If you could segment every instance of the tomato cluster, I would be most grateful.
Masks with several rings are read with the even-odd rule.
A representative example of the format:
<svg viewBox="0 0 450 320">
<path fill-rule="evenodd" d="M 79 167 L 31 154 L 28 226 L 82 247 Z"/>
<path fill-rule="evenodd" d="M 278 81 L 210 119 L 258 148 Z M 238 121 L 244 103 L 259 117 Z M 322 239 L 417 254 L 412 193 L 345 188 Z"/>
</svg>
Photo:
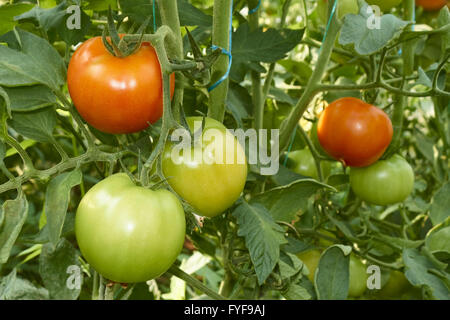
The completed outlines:
<svg viewBox="0 0 450 320">
<path fill-rule="evenodd" d="M 392 124 L 387 114 L 380 109 L 355 98 L 348 97 L 339 99 L 331 103 L 320 116 L 317 128 L 317 136 L 320 144 L 330 156 L 346 165 L 351 167 L 350 174 L 350 181 L 352 189 L 358 197 L 372 204 L 381 205 L 386 205 L 404 201 L 413 190 L 414 176 L 412 169 L 405 159 L 397 155 L 385 160 L 379 160 L 391 143 L 393 132 Z"/>
</svg>

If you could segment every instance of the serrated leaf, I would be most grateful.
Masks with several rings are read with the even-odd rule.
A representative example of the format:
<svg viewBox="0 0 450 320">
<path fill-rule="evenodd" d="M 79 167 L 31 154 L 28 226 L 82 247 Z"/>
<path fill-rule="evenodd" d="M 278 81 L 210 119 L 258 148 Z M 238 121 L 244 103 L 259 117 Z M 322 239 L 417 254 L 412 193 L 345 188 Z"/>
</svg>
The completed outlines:
<svg viewBox="0 0 450 320">
<path fill-rule="evenodd" d="M 0 300 L 48 300 L 48 293 L 46 289 L 34 286 L 32 283 L 25 279 L 17 277 L 17 272 L 15 268 L 10 274 L 0 279 Z"/>
<path fill-rule="evenodd" d="M 405 264 L 405 275 L 411 284 L 415 286 L 423 286 L 432 297 L 439 300 L 450 300 L 450 292 L 443 281 L 438 276 L 428 271 L 431 269 L 435 269 L 435 266 L 424 256 L 416 249 L 405 249 L 403 252 L 403 260 Z M 450 280 L 448 274 L 446 274 L 447 282 Z"/>
<path fill-rule="evenodd" d="M 40 85 L 35 86 L 22 87 L 8 88 L 4 88 L 9 97 L 11 105 L 11 110 L 17 112 L 24 111 L 24 112 L 37 110 L 51 106 L 57 103 L 56 97 L 48 87 Z"/>
<path fill-rule="evenodd" d="M 44 9 L 39 6 L 35 6 L 30 10 L 22 14 L 15 17 L 14 20 L 20 23 L 27 22 L 33 23 L 42 28 L 47 32 L 51 29 L 55 28 L 62 23 L 61 22 L 66 14 L 65 7 L 67 2 L 63 1 L 57 6 L 49 9 Z"/>
<path fill-rule="evenodd" d="M 349 286 L 349 254 L 352 248 L 338 245 L 334 245 L 325 250 L 322 254 L 314 278 L 317 296 L 319 300 L 343 300 L 347 298 Z"/>
<path fill-rule="evenodd" d="M 58 243 L 63 227 L 67 211 L 70 198 L 70 192 L 72 188 L 80 184 L 82 180 L 82 172 L 78 169 L 71 172 L 61 174 L 51 180 L 46 191 L 45 210 L 47 218 L 47 223 L 49 230 L 49 237 L 51 242 L 55 245 Z"/>
<path fill-rule="evenodd" d="M 272 189 L 256 196 L 252 198 L 251 203 L 259 203 L 268 209 L 274 220 L 278 221 L 291 222 L 296 219 L 300 212 L 306 210 L 309 197 L 316 193 L 319 189 L 326 188 L 334 190 L 331 186 L 321 183 L 313 179 L 304 179 L 302 180 L 298 180 L 290 184 Z"/>
<path fill-rule="evenodd" d="M 7 262 L 12 248 L 18 237 L 18 236 L 27 217 L 28 211 L 28 203 L 24 195 L 14 200 L 7 200 L 1 208 L 3 218 L 3 222 L 0 231 L 0 265 Z"/>
<path fill-rule="evenodd" d="M 259 65 L 260 62 L 271 63 L 285 58 L 286 54 L 296 47 L 302 39 L 304 30 L 296 30 L 284 29 L 280 30 L 271 28 L 264 31 L 262 28 L 252 31 L 247 23 L 240 26 L 233 35 L 233 47 L 232 51 L 233 59 L 233 63 L 230 76 L 235 82 L 241 82 L 246 74 L 241 71 L 250 68 L 258 72 L 265 72 Z"/>
<path fill-rule="evenodd" d="M 52 108 L 48 108 L 44 109 L 31 112 L 22 113 L 22 112 L 13 114 L 13 117 L 10 121 L 10 126 L 16 130 L 17 132 L 26 137 L 34 140 L 39 142 L 50 143 L 54 142 L 53 131 L 56 125 L 56 111 Z"/>
<path fill-rule="evenodd" d="M 431 206 L 430 215 L 431 220 L 434 226 L 438 225 L 447 219 L 450 215 L 450 196 L 449 198 L 450 190 L 450 182 L 448 182 L 438 190 L 433 197 Z"/>
<path fill-rule="evenodd" d="M 339 41 L 340 45 L 353 45 L 356 52 L 362 55 L 369 55 L 379 51 L 394 39 L 400 36 L 401 33 L 410 23 L 403 21 L 391 14 L 387 14 L 377 17 L 367 13 L 368 5 L 366 4 L 361 7 L 359 15 L 349 14 L 344 20 Z M 379 27 L 371 23 L 377 19 L 379 19 Z"/>
<path fill-rule="evenodd" d="M 438 230 L 427 235 L 426 242 L 426 244 L 431 253 L 441 252 L 445 252 L 450 254 L 450 226 L 448 226 Z"/>
<path fill-rule="evenodd" d="M 282 292 L 283 297 L 287 299 L 288 300 L 310 300 L 312 297 L 307 288 L 303 287 L 300 283 L 292 283 L 294 284 L 290 284 L 286 290 Z"/>
<path fill-rule="evenodd" d="M 81 290 L 82 279 L 81 264 L 79 260 L 79 252 L 74 248 L 70 242 L 62 238 L 55 247 L 50 243 L 45 244 L 42 248 L 42 251 L 39 258 L 39 272 L 45 286 L 49 292 L 50 298 L 61 300 L 74 300 L 78 298 Z"/>
<path fill-rule="evenodd" d="M 297 274 L 302 271 L 301 270 L 303 265 L 303 263 L 296 255 L 288 253 L 289 252 L 280 251 L 280 258 L 278 262 L 279 271 L 282 278 L 283 279 L 287 279 Z"/>
<path fill-rule="evenodd" d="M 238 235 L 244 237 L 246 245 L 249 250 L 251 259 L 255 269 L 259 284 L 262 284 L 270 274 L 278 261 L 280 253 L 280 245 L 287 242 L 284 236 L 284 230 L 277 224 L 273 220 L 270 214 L 266 208 L 260 204 L 256 203 L 251 205 L 243 201 L 233 212 L 233 215 L 237 220 L 239 227 Z"/>
<path fill-rule="evenodd" d="M 248 92 L 247 89 L 231 81 L 229 91 L 227 97 L 227 101 L 226 106 L 228 110 L 236 121 L 238 125 L 241 129 L 243 126 L 243 120 L 250 118 L 249 114 L 253 106 L 251 97 Z"/>
<path fill-rule="evenodd" d="M 65 83 L 66 73 L 66 68 L 64 62 L 56 49 L 45 40 L 31 33 L 16 28 L 15 31 L 11 31 L 0 38 L 0 42 L 7 42 L 9 47 L 0 45 L 0 85 L 11 87 L 20 86 L 26 86 L 38 84 L 42 84 L 47 86 L 54 91 L 58 91 L 60 87 Z"/>
</svg>

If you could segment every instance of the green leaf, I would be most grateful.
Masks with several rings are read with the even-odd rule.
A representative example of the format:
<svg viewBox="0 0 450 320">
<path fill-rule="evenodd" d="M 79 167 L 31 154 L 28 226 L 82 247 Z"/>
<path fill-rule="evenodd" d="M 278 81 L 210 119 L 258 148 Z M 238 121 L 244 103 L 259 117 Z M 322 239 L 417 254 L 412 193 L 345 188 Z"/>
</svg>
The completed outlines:
<svg viewBox="0 0 450 320">
<path fill-rule="evenodd" d="M 32 111 L 55 105 L 57 101 L 56 97 L 48 87 L 41 85 L 36 86 L 22 87 L 8 88 L 4 88 L 10 99 L 11 105 L 11 110 L 16 112 L 25 111 Z"/>
<path fill-rule="evenodd" d="M 41 254 L 39 258 L 39 272 L 45 286 L 48 290 L 50 295 L 50 298 L 60 300 L 73 300 L 77 299 L 81 291 L 82 279 L 81 264 L 79 260 L 79 253 L 66 239 L 62 238 L 55 247 L 50 243 L 45 244 L 42 248 Z"/>
<path fill-rule="evenodd" d="M 290 60 L 286 59 L 286 60 L 279 61 L 278 63 L 282 66 L 296 78 L 298 79 L 301 85 L 305 85 L 308 83 L 309 79 L 311 76 L 313 71 L 312 70 L 311 65 L 306 62 L 302 61 L 298 61 Z"/>
<path fill-rule="evenodd" d="M 338 188 L 347 185 L 349 182 L 349 175 L 343 174 L 338 174 L 334 175 L 331 175 L 327 180 L 327 184 L 335 188 Z"/>
<path fill-rule="evenodd" d="M 405 275 L 411 284 L 415 286 L 420 286 L 424 287 L 426 291 L 432 298 L 440 300 L 450 300 L 450 292 L 441 278 L 430 272 L 431 269 L 435 269 L 435 266 L 424 256 L 416 249 L 405 249 L 403 252 L 403 260 L 405 264 Z M 450 279 L 448 274 L 445 274 L 447 283 Z"/>
<path fill-rule="evenodd" d="M 361 7 L 359 15 L 350 14 L 346 16 L 341 32 L 339 43 L 342 45 L 353 45 L 357 53 L 361 55 L 369 55 L 377 52 L 387 45 L 394 39 L 399 37 L 401 33 L 410 23 L 403 21 L 391 14 L 386 14 L 379 17 L 375 17 L 371 14 L 367 13 L 368 5 L 366 4 Z M 380 18 L 380 23 L 379 27 L 371 24 L 372 20 Z"/>
<path fill-rule="evenodd" d="M 87 8 L 94 11 L 107 11 L 110 5 L 112 10 L 117 10 L 117 1 L 115 0 L 90 0 L 88 5 Z"/>
<path fill-rule="evenodd" d="M 349 255 L 351 251 L 350 247 L 338 245 L 334 245 L 325 250 L 322 254 L 315 275 L 316 294 L 319 300 L 344 300 L 347 298 L 349 286 Z"/>
<path fill-rule="evenodd" d="M 17 239 L 20 232 L 21 231 L 27 217 L 28 211 L 28 203 L 25 197 L 23 195 L 14 200 L 7 200 L 0 209 L 1 209 L 2 213 L 0 216 L 3 216 L 3 222 L 0 229 L 0 265 L 7 262 L 12 248 Z"/>
<path fill-rule="evenodd" d="M 300 273 L 303 267 L 303 263 L 296 255 L 292 254 L 282 251 L 280 251 L 280 258 L 278 262 L 279 271 L 282 278 L 283 279 L 288 279 Z"/>
<path fill-rule="evenodd" d="M 66 76 L 66 68 L 64 62 L 56 49 L 45 40 L 31 33 L 16 28 L 15 31 L 11 31 L 0 38 L 0 42 L 7 42 L 9 47 L 0 45 L 0 85 L 11 87 L 18 86 L 25 86 L 39 84 L 44 84 L 54 91 L 58 91 L 60 86 L 64 85 Z"/>
<path fill-rule="evenodd" d="M 281 293 L 285 299 L 289 300 L 310 300 L 312 297 L 308 290 L 304 287 L 298 283 L 291 283 L 286 290 Z"/>
<path fill-rule="evenodd" d="M 85 36 L 89 33 L 92 23 L 90 18 L 80 7 L 80 29 L 72 30 L 73 29 L 68 29 L 67 24 L 67 20 L 73 18 L 71 17 L 74 13 L 66 14 L 61 22 L 57 27 L 58 34 L 64 42 L 68 45 L 74 45 L 85 40 Z M 115 3 L 117 1 L 112 1 Z"/>
<path fill-rule="evenodd" d="M 47 218 L 47 223 L 49 230 L 49 237 L 51 242 L 55 245 L 58 243 L 63 227 L 70 199 L 70 192 L 72 188 L 80 184 L 82 180 L 82 172 L 78 169 L 71 172 L 67 172 L 59 175 L 52 179 L 49 184 L 46 191 L 45 210 Z"/>
<path fill-rule="evenodd" d="M 434 163 L 434 142 L 432 141 L 427 137 L 418 131 L 416 131 L 416 136 L 415 134 L 416 141 L 416 145 L 418 149 L 427 160 L 432 164 Z"/>
<path fill-rule="evenodd" d="M 334 190 L 334 188 L 313 179 L 304 179 L 302 180 L 298 180 L 288 185 L 275 188 L 258 195 L 252 198 L 251 203 L 259 203 L 268 209 L 274 220 L 287 222 L 289 223 L 296 219 L 307 207 L 308 199 L 320 189 L 326 188 Z"/>
<path fill-rule="evenodd" d="M 341 91 L 330 91 L 325 94 L 325 100 L 330 103 L 344 97 L 354 97 L 360 99 L 362 98 L 361 93 L 361 91 L 357 90 L 351 91 L 353 90 L 345 90 Z M 356 82 L 348 78 L 343 77 L 339 77 L 335 82 L 336 85 L 356 85 Z"/>
<path fill-rule="evenodd" d="M 14 20 L 14 17 L 23 13 L 33 8 L 33 4 L 29 3 L 19 3 L 15 4 L 7 4 L 0 7 L 0 21 L 2 21 L 0 25 L 0 36 L 12 30 L 17 25 L 17 21 Z"/>
<path fill-rule="evenodd" d="M 446 226 L 448 227 L 445 227 L 435 231 L 428 234 L 426 240 L 426 244 L 429 249 L 431 253 L 444 252 L 449 253 L 450 255 L 450 226 Z"/>
<path fill-rule="evenodd" d="M 259 62 L 272 63 L 285 58 L 286 54 L 296 47 L 302 39 L 305 30 L 296 30 L 284 29 L 280 30 L 270 28 L 265 31 L 261 28 L 250 32 L 250 26 L 246 23 L 240 26 L 233 35 L 233 47 L 232 51 L 233 59 L 233 63 L 230 76 L 235 82 L 241 82 L 245 76 L 245 74 L 249 67 L 254 70 L 260 72 L 264 72 L 259 65 Z"/>
<path fill-rule="evenodd" d="M 206 14 L 201 11 L 185 0 L 177 0 L 179 14 L 180 22 L 181 26 L 194 26 L 207 27 L 211 28 L 212 26 L 213 20 L 212 16 Z"/>
<path fill-rule="evenodd" d="M 40 28 L 44 29 L 47 34 L 50 29 L 54 29 L 60 25 L 63 20 L 66 13 L 65 7 L 67 2 L 63 1 L 57 6 L 49 9 L 44 9 L 37 5 L 30 10 L 22 14 L 15 17 L 14 20 L 20 23 L 29 22 L 33 23 Z"/>
<path fill-rule="evenodd" d="M 278 261 L 280 253 L 280 245 L 286 243 L 284 236 L 284 229 L 275 223 L 266 208 L 257 203 L 251 205 L 243 201 L 233 212 L 233 215 L 237 220 L 239 227 L 238 235 L 245 238 L 246 247 L 249 249 L 251 259 L 255 269 L 259 284 L 263 283 L 271 273 Z"/>
<path fill-rule="evenodd" d="M 439 15 L 437 20 L 438 26 L 439 28 L 444 27 L 450 24 L 450 11 L 447 9 L 442 9 L 444 10 L 440 10 Z M 445 52 L 450 49 L 450 36 L 449 32 L 442 34 L 442 39 L 441 43 L 442 47 L 442 52 Z"/>
<path fill-rule="evenodd" d="M 447 219 L 450 215 L 450 196 L 449 198 L 450 190 L 450 182 L 448 182 L 440 188 L 434 195 L 432 201 L 430 213 L 430 218 L 434 226 L 438 225 Z"/>
<path fill-rule="evenodd" d="M 248 119 L 251 112 L 253 106 L 251 97 L 248 92 L 247 89 L 231 81 L 229 91 L 227 97 L 227 101 L 226 106 L 229 112 L 230 112 L 240 128 L 244 127 L 243 123 L 243 119 Z"/>
<path fill-rule="evenodd" d="M 26 137 L 34 140 L 39 142 L 50 143 L 54 142 L 53 131 L 56 125 L 56 111 L 52 108 L 48 108 L 40 110 L 24 113 L 14 113 L 13 118 L 10 122 L 10 126 L 16 130 L 17 132 Z"/>
<path fill-rule="evenodd" d="M 17 277 L 17 272 L 15 268 L 10 274 L 0 279 L 0 300 L 48 300 L 48 293 L 45 288 L 37 287 L 33 284 L 27 280 Z"/>
</svg>

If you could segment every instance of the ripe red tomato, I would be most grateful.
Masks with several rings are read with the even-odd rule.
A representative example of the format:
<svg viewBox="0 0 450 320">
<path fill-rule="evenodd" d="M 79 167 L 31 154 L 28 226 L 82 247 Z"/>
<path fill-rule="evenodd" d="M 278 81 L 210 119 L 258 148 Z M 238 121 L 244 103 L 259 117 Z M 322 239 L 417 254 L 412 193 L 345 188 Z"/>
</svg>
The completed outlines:
<svg viewBox="0 0 450 320">
<path fill-rule="evenodd" d="M 116 57 L 110 54 L 104 46 L 101 37 L 94 37 L 83 43 L 76 51 L 72 57 L 68 69 L 68 89 L 74 104 L 81 116 L 91 125 L 101 131 L 114 134 L 138 132 L 148 127 L 148 123 L 154 123 L 161 118 L 163 110 L 163 100 L 161 68 L 155 49 L 148 43 L 143 43 L 140 49 L 135 53 L 124 58 Z M 175 78 L 172 74 L 171 79 L 171 94 L 173 95 Z"/>
<path fill-rule="evenodd" d="M 337 160 L 342 161 L 345 165 L 353 167 L 363 167 L 371 165 L 381 157 L 389 145 L 392 139 L 393 131 L 392 123 L 386 113 L 374 106 L 366 103 L 356 98 L 346 97 L 337 100 L 331 103 L 324 111 L 321 115 L 318 124 L 317 133 L 319 141 L 324 150 L 331 156 Z"/>
<path fill-rule="evenodd" d="M 424 10 L 429 11 L 439 10 L 444 7 L 447 3 L 447 1 L 445 0 L 416 0 L 416 5 L 424 8 Z"/>
</svg>

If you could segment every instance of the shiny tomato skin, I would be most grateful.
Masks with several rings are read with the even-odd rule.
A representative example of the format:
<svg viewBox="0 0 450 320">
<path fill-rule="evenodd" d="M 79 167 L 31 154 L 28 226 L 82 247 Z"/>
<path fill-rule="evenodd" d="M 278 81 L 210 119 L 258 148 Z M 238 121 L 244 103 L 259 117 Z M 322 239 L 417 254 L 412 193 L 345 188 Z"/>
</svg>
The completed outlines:
<svg viewBox="0 0 450 320">
<path fill-rule="evenodd" d="M 414 171 L 405 159 L 398 155 L 396 155 L 386 160 L 381 160 L 368 167 L 362 168 L 350 168 L 350 185 L 355 194 L 361 199 L 369 203 L 382 206 L 388 205 L 404 201 L 413 190 L 414 182 Z"/>
<path fill-rule="evenodd" d="M 171 187 L 192 206 L 196 209 L 198 214 L 207 217 L 212 218 L 219 215 L 235 203 L 241 194 L 246 182 L 248 170 L 245 152 L 237 139 L 227 129 L 223 124 L 211 118 L 205 118 L 205 125 L 202 136 L 202 147 L 190 147 L 189 152 L 175 156 L 175 162 L 172 152 L 175 144 L 169 141 L 165 148 L 162 161 L 163 173 Z M 219 133 L 221 142 L 216 144 L 218 150 L 222 150 L 223 156 L 221 157 L 218 152 L 212 152 L 208 151 L 214 144 L 207 141 L 207 135 L 212 132 L 208 130 L 215 130 Z M 187 122 L 192 133 L 196 130 L 194 126 L 195 122 L 202 124 L 202 117 L 188 117 Z M 235 149 L 231 163 L 226 163 L 227 151 Z M 191 158 L 189 153 L 194 154 L 196 149 L 203 159 Z M 208 164 L 204 159 L 210 160 L 215 159 L 219 160 Z"/>
<path fill-rule="evenodd" d="M 333 102 L 324 110 L 319 119 L 317 130 L 317 135 L 320 143 L 323 148 L 331 157 L 342 162 L 347 166 L 356 167 L 363 167 L 371 165 L 381 157 L 389 145 L 392 139 L 393 131 L 392 123 L 386 113 L 374 106 L 352 97 L 345 97 L 337 100 Z"/>
<path fill-rule="evenodd" d="M 104 46 L 101 37 L 94 37 L 84 42 L 76 51 L 70 60 L 67 77 L 69 93 L 75 106 L 83 119 L 95 128 L 103 132 L 115 134 L 138 132 L 148 127 L 148 123 L 154 123 L 161 118 L 163 109 L 163 99 L 161 67 L 156 53 L 153 47 L 147 43 L 143 43 L 140 49 L 132 55 L 122 58 L 111 55 Z M 173 95 L 175 84 L 175 76 L 171 74 L 171 94 Z"/>
<path fill-rule="evenodd" d="M 135 185 L 125 173 L 113 175 L 101 181 L 91 188 L 82 199 L 77 210 L 75 221 L 75 233 L 78 245 L 83 256 L 90 265 L 105 278 L 120 283 L 130 283 L 143 282 L 159 276 L 169 269 L 175 261 L 183 246 L 185 235 L 185 217 L 183 208 L 179 200 L 169 191 L 162 189 L 154 191 Z"/>
<path fill-rule="evenodd" d="M 434 11 L 439 10 L 445 6 L 448 2 L 449 1 L 443 0 L 416 0 L 416 5 L 424 8 L 425 11 Z"/>
<path fill-rule="evenodd" d="M 393 8 L 400 5 L 402 1 L 403 0 L 367 0 L 366 2 L 371 5 L 376 5 L 380 8 L 382 12 L 387 12 L 391 10 Z"/>
<path fill-rule="evenodd" d="M 308 147 L 303 149 L 290 152 L 288 155 L 289 160 L 287 164 L 287 167 L 296 173 L 306 177 L 310 177 L 317 180 L 319 175 L 315 164 L 314 157 Z M 327 161 L 321 161 L 322 175 L 323 173 L 324 178 L 328 177 L 331 171 L 331 162 Z"/>
</svg>

